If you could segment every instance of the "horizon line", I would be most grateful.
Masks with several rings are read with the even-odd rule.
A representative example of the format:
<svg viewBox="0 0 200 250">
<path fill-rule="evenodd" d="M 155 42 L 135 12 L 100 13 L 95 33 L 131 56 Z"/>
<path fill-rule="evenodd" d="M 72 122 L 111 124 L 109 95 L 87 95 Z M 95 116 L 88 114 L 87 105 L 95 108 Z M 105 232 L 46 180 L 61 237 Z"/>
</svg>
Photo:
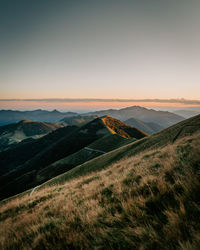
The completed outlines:
<svg viewBox="0 0 200 250">
<path fill-rule="evenodd" d="M 111 99 L 107 98 L 36 98 L 30 99 L 32 98 L 25 99 L 19 98 L 13 99 L 15 98 L 9 99 L 0 99 L 0 103 L 2 101 L 23 101 L 27 102 L 31 101 L 36 102 L 40 101 L 43 102 L 108 102 L 106 103 L 113 102 L 119 102 L 123 103 L 130 102 L 147 102 L 166 103 L 176 103 L 187 104 L 200 105 L 200 100 L 194 100 L 182 98 L 163 99 L 156 99 L 158 98 L 152 99 L 126 99 L 116 98 Z"/>
</svg>

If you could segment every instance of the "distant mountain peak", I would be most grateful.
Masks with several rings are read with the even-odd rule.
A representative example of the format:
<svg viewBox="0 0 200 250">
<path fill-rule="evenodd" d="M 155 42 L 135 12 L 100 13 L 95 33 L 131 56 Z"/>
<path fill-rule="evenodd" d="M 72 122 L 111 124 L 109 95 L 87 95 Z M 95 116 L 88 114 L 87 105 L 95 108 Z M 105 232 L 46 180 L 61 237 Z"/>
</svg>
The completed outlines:
<svg viewBox="0 0 200 250">
<path fill-rule="evenodd" d="M 132 105 L 134 106 L 126 107 L 119 110 L 133 110 L 131 109 L 140 110 L 149 110 L 147 108 L 137 105 Z"/>
<path fill-rule="evenodd" d="M 165 128 L 183 120 L 184 120 L 184 118 L 180 116 L 170 112 L 162 111 L 157 111 L 153 109 L 150 109 L 139 106 L 131 106 L 126 108 L 111 110 L 111 109 L 92 112 L 87 113 L 84 115 L 100 115 L 98 116 L 108 115 L 122 121 L 125 121 L 133 117 L 143 122 L 151 123 L 155 123 L 159 125 L 163 128 Z"/>
<path fill-rule="evenodd" d="M 61 113 L 57 110 L 55 108 L 52 112 L 51 110 L 51 113 Z"/>
</svg>

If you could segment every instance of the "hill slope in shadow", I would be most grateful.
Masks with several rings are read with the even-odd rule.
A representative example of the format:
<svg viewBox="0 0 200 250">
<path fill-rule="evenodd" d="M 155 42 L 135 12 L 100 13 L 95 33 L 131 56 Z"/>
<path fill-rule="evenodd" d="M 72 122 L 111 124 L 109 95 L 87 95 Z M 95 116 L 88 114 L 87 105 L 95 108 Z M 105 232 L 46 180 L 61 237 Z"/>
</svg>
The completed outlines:
<svg viewBox="0 0 200 250">
<path fill-rule="evenodd" d="M 60 182 L 86 174 L 94 171 L 98 171 L 105 168 L 110 165 L 126 157 L 130 157 L 148 150 L 153 150 L 157 148 L 161 148 L 171 143 L 175 143 L 179 139 L 188 136 L 192 135 L 200 131 L 200 115 L 190 118 L 172 126 L 158 133 L 142 139 L 138 141 L 133 142 L 125 146 L 120 147 L 120 148 L 98 157 L 83 164 L 60 176 L 56 178 L 52 179 L 52 183 Z"/>
<path fill-rule="evenodd" d="M 75 249 L 81 247 L 85 249 L 184 249 L 199 249 L 200 201 L 199 193 L 200 185 L 199 175 L 200 167 L 200 155 L 199 151 L 200 139 L 200 115 L 182 122 L 155 135 L 137 141 L 94 159 L 72 170 L 45 183 L 39 187 L 30 196 L 31 190 L 17 196 L 1 202 L 0 209 L 0 233 L 1 237 L 0 248 L 5 249 L 27 249 L 31 248 L 40 249 L 47 247 L 53 249 Z M 118 162 L 112 160 L 113 153 L 118 157 Z M 104 167 L 103 160 L 107 163 Z"/>
<path fill-rule="evenodd" d="M 63 158 L 75 153 L 104 136 L 109 135 L 118 134 L 120 137 L 128 139 L 130 138 L 139 139 L 148 135 L 115 119 L 110 117 L 104 117 L 102 118 L 97 118 L 83 126 L 79 128 L 68 127 L 60 129 L 61 133 L 63 129 L 69 132 L 62 136 L 58 136 L 52 143 L 45 143 L 46 137 L 43 137 L 41 141 L 25 145 L 25 147 L 19 147 L 13 150 L 10 150 L 0 153 L 1 173 L 0 181 L 1 185 L 0 187 L 1 199 L 23 191 L 31 187 L 41 184 L 42 181 L 46 180 L 66 171 L 74 167 L 74 164 L 67 165 L 63 168 L 55 168 L 54 166 L 47 171 L 44 177 L 44 170 L 42 179 L 38 173 L 38 172 L 53 163 Z M 47 141 L 51 140 L 50 134 Z M 42 141 L 44 147 L 40 146 Z M 39 148 L 35 148 L 38 144 Z"/>
<path fill-rule="evenodd" d="M 3 126 L 0 126 L 0 151 L 5 150 L 12 146 L 12 147 L 18 143 L 24 140 L 32 138 L 37 139 L 59 128 L 63 127 L 64 126 L 58 124 L 52 123 L 37 122 L 26 120 L 25 120 L 20 121 L 20 122 Z"/>
<path fill-rule="evenodd" d="M 129 125 L 136 128 L 141 130 L 145 132 L 150 135 L 160 131 L 164 129 L 165 128 L 153 122 L 143 122 L 139 120 L 134 118 L 131 118 L 125 121 L 124 122 Z"/>
</svg>

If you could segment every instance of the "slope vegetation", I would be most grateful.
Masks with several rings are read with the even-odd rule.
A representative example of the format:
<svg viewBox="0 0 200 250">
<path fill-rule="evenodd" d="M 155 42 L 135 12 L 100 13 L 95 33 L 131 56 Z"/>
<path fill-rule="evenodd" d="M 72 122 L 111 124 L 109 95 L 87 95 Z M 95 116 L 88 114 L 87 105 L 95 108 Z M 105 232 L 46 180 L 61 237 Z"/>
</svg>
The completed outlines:
<svg viewBox="0 0 200 250">
<path fill-rule="evenodd" d="M 136 140 L 134 139 L 128 139 L 124 138 L 117 134 L 112 134 L 103 137 L 90 144 L 77 152 L 57 161 L 46 167 L 37 172 L 36 178 L 42 182 L 43 182 L 57 175 L 57 174 L 65 172 L 81 164 L 99 156 L 118 148 L 124 145 L 126 145 Z"/>
<path fill-rule="evenodd" d="M 111 132 L 111 133 L 118 134 L 125 138 L 133 138 L 140 139 L 148 135 L 142 131 L 128 125 L 120 121 L 108 116 L 105 116 L 101 118 L 102 121 L 105 125 Z"/>
<path fill-rule="evenodd" d="M 66 123 L 66 124 L 71 126 L 73 125 L 77 126 L 81 126 L 93 120 L 99 116 L 93 115 L 89 116 L 77 115 L 76 116 L 66 117 L 61 120 L 61 121 Z"/>
<path fill-rule="evenodd" d="M 24 163 L 36 155 L 41 152 L 46 148 L 60 140 L 60 138 L 67 136 L 72 132 L 78 128 L 74 126 L 66 126 L 68 127 L 61 128 L 54 131 L 39 139 L 35 139 L 30 141 L 18 143 L 13 149 L 5 150 L 7 151 L 0 152 L 0 175 L 2 175 L 6 174 L 11 171 L 12 171 L 19 166 L 23 165 Z"/>
<path fill-rule="evenodd" d="M 139 141 L 99 157 L 98 160 L 104 159 L 114 152 L 123 152 L 123 158 L 117 162 L 108 164 L 106 170 L 102 167 L 87 173 L 77 175 L 77 178 L 69 178 L 67 182 L 63 174 L 39 187 L 30 197 L 30 190 L 21 195 L 2 202 L 0 208 L 0 249 L 75 249 L 121 249 L 200 249 L 200 236 L 200 199 L 199 195 L 200 183 L 199 177 L 200 165 L 200 154 L 199 150 L 200 140 L 200 115 L 181 123 L 159 134 L 160 144 L 154 145 L 135 151 L 133 145 L 139 145 Z M 155 135 L 141 140 L 142 144 L 146 141 L 156 142 Z M 89 164 L 95 168 L 96 160 L 91 160 Z M 83 169 L 83 167 L 74 168 L 79 170 Z M 125 150 L 129 154 L 124 154 Z"/>
<path fill-rule="evenodd" d="M 57 137 L 55 141 L 47 144 L 43 143 L 43 147 L 39 146 L 40 150 L 35 149 L 37 142 L 33 144 L 26 144 L 25 152 L 20 150 L 25 147 L 19 147 L 13 150 L 10 150 L 0 153 L 1 173 L 0 181 L 1 185 L 0 187 L 1 199 L 20 192 L 37 185 L 46 180 L 64 172 L 72 168 L 77 165 L 72 164 L 68 164 L 64 167 L 55 168 L 54 166 L 48 171 L 43 171 L 42 178 L 39 171 L 45 168 L 55 162 L 61 159 L 77 152 L 95 141 L 108 135 L 112 135 L 114 133 L 119 133 L 119 136 L 125 138 L 130 138 L 132 137 L 136 139 L 147 136 L 146 134 L 119 121 L 110 117 L 106 117 L 102 118 L 98 118 L 79 128 L 73 129 L 67 127 L 62 129 L 69 131 L 66 135 Z M 42 143 L 47 138 L 43 137 Z M 82 159 L 80 163 L 84 162 Z M 91 158 L 95 157 L 94 154 Z"/>
<path fill-rule="evenodd" d="M 0 127 L 0 151 L 5 150 L 9 148 L 9 146 L 16 144 L 22 141 L 23 140 L 30 138 L 34 138 L 36 139 L 41 137 L 63 126 L 56 124 L 51 123 L 37 122 L 26 120 L 25 120 L 20 121 L 20 122 Z"/>
<path fill-rule="evenodd" d="M 94 171 L 98 171 L 106 168 L 119 160 L 136 155 L 145 151 L 152 150 L 166 146 L 171 143 L 175 143 L 179 139 L 188 136 L 192 135 L 200 131 L 200 115 L 190 118 L 168 128 L 158 133 L 129 144 L 125 146 L 120 147 L 120 148 L 98 157 L 83 164 L 60 176 L 49 181 L 49 184 L 59 183 L 83 175 L 87 174 Z"/>
</svg>

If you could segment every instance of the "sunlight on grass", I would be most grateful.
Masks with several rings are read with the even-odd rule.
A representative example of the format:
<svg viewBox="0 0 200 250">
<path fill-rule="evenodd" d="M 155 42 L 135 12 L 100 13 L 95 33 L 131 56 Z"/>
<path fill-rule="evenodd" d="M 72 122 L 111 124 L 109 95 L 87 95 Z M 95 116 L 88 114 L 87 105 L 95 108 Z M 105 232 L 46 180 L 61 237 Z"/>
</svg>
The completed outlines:
<svg viewBox="0 0 200 250">
<path fill-rule="evenodd" d="M 106 169 L 70 180 L 64 183 L 51 186 L 45 186 L 41 189 L 37 189 L 31 197 L 28 193 L 21 197 L 17 197 L 0 206 L 0 249 L 50 249 L 54 248 L 61 249 L 81 248 L 86 249 L 123 249 L 129 248 L 136 249 L 200 249 L 200 217 L 199 196 L 200 184 L 198 175 L 199 171 L 200 154 L 199 150 L 200 140 L 200 134 L 182 139 L 159 150 L 152 150 L 118 161 Z"/>
</svg>

